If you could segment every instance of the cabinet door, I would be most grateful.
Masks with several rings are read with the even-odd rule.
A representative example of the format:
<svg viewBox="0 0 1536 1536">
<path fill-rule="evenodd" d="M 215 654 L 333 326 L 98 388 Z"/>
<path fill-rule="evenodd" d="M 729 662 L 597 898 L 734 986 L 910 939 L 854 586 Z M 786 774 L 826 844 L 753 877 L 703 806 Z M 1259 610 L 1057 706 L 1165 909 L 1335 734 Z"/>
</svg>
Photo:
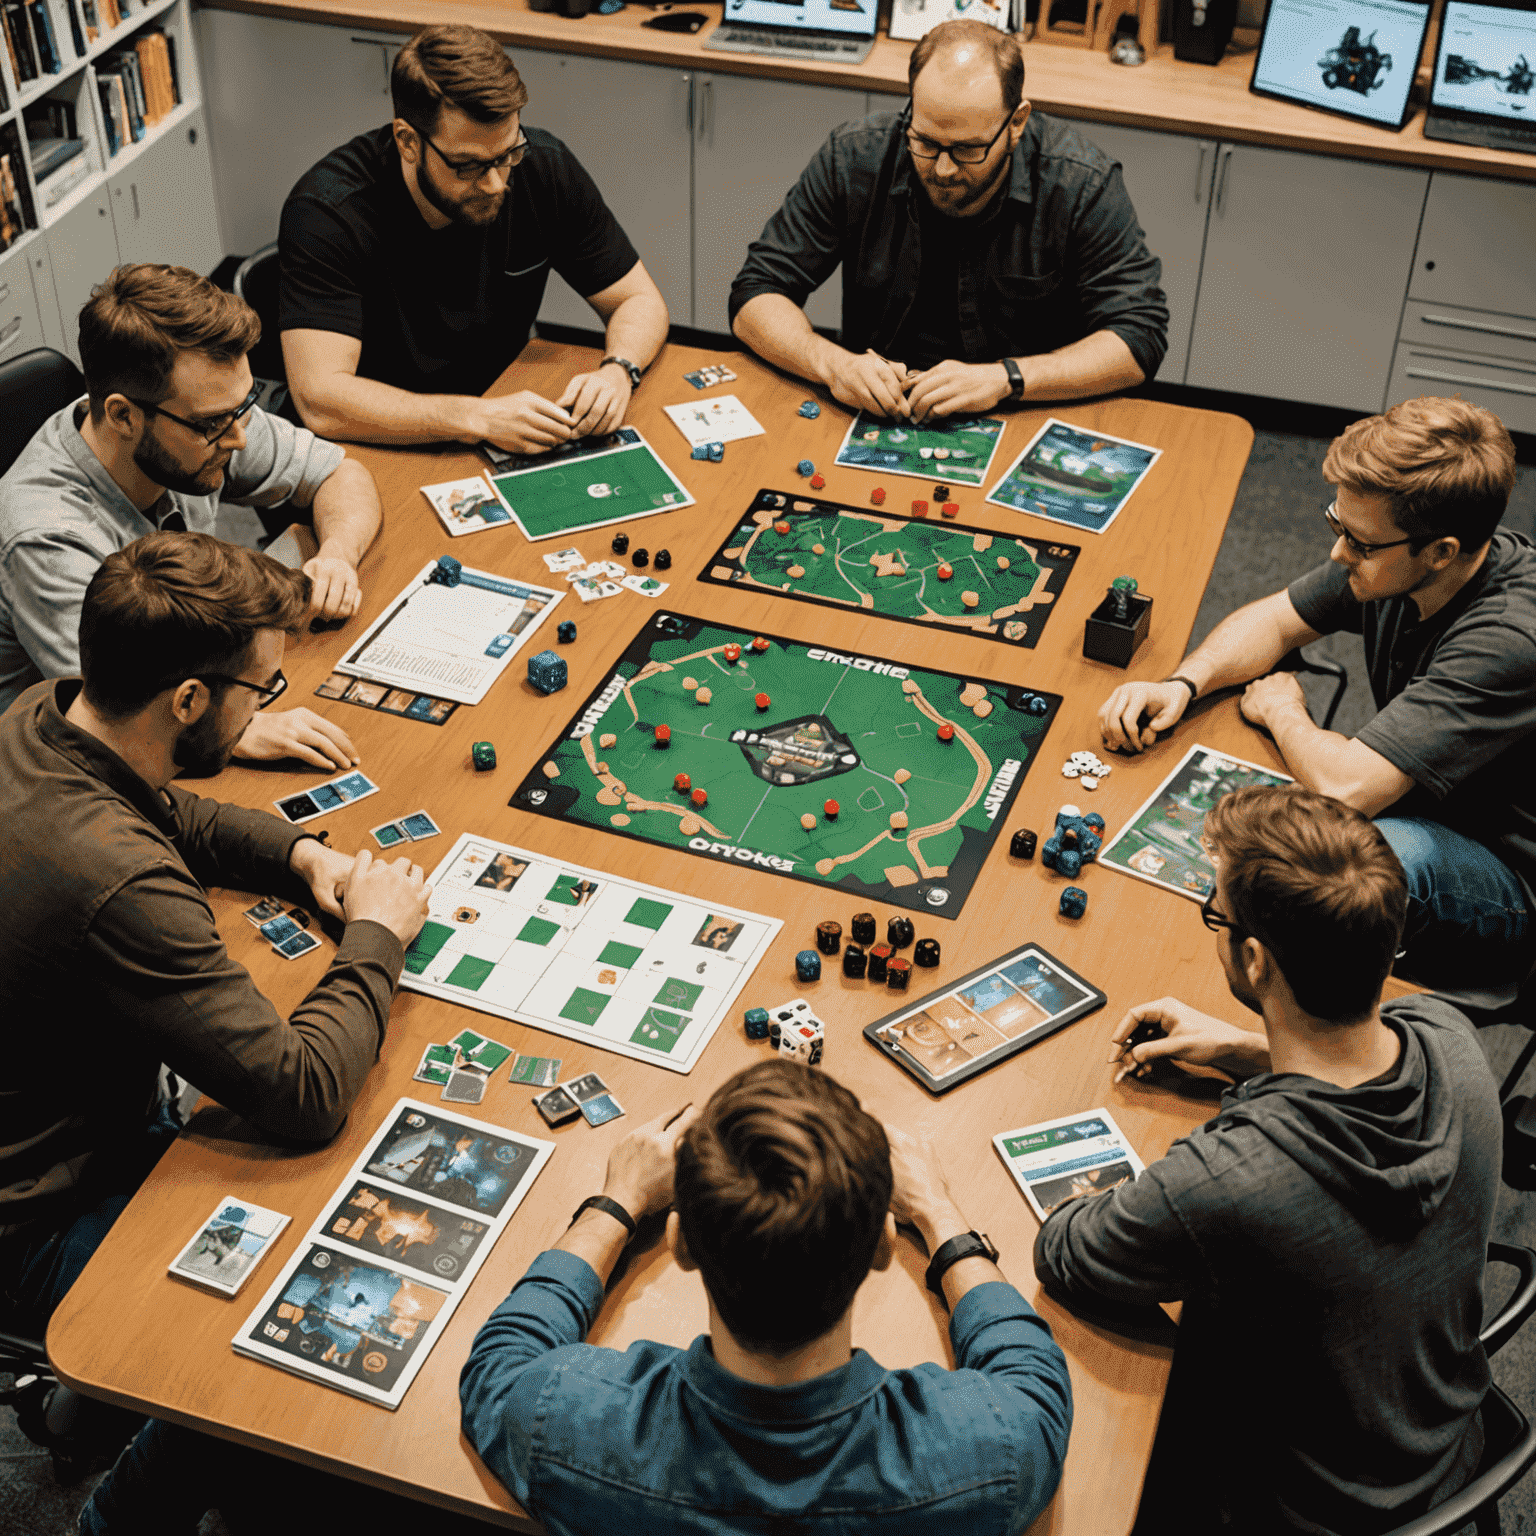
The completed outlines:
<svg viewBox="0 0 1536 1536">
<path fill-rule="evenodd" d="M 862 93 L 727 75 L 703 75 L 695 77 L 694 234 L 695 263 L 694 325 L 703 330 L 728 333 L 729 286 L 744 261 L 748 244 L 756 237 L 832 129 L 866 113 L 867 97 Z M 805 310 L 814 325 L 837 329 L 841 322 L 841 272 L 837 273 L 810 297 Z"/>
<path fill-rule="evenodd" d="M 1164 383 L 1181 384 L 1185 379 L 1216 159 L 1217 142 L 1098 123 L 1074 124 L 1084 136 L 1120 163 L 1125 183 L 1151 251 L 1162 263 L 1162 283 L 1170 313 L 1167 353 L 1156 377 Z"/>
<path fill-rule="evenodd" d="M 1423 171 L 1256 147 L 1222 145 L 1219 155 L 1186 382 L 1191 386 L 1249 393 L 1371 412 L 1381 411 L 1429 176 Z"/>
<path fill-rule="evenodd" d="M 230 253 L 247 255 L 276 240 L 282 203 L 298 178 L 326 153 L 356 135 L 390 121 L 389 67 L 405 36 L 203 8 L 195 17 L 222 225 Z"/>
<path fill-rule="evenodd" d="M 29 259 L 25 250 L 0 259 L 0 363 L 45 345 L 45 336 L 29 270 Z"/>
<path fill-rule="evenodd" d="M 689 76 L 683 72 L 617 60 L 560 55 L 531 49 L 512 49 L 512 55 L 530 93 L 522 121 L 554 133 L 576 154 L 631 240 L 666 301 L 674 324 L 692 324 L 692 264 L 690 198 Z M 592 329 L 600 327 L 595 313 L 558 276 L 552 276 L 539 318 L 546 322 Z"/>
<path fill-rule="evenodd" d="M 1411 289 L 1413 298 L 1536 318 L 1536 266 L 1529 259 L 1536 227 L 1536 186 L 1435 172 L 1425 207 Z"/>
<path fill-rule="evenodd" d="M 78 315 L 93 287 L 103 281 L 120 260 L 111 213 L 109 190 L 104 183 L 46 231 L 56 294 L 64 333 L 65 349 L 78 365 Z"/>
<path fill-rule="evenodd" d="M 203 274 L 212 273 L 225 254 L 218 221 L 212 165 L 201 108 L 151 144 L 109 180 L 113 221 L 122 262 L 158 262 L 184 266 Z"/>
</svg>

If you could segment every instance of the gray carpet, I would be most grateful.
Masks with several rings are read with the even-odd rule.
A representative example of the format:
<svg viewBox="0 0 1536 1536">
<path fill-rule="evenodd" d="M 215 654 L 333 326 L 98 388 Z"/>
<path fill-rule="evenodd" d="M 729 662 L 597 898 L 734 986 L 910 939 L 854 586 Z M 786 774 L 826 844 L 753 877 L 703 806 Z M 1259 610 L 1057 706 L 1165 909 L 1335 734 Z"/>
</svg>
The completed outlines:
<svg viewBox="0 0 1536 1536">
<path fill-rule="evenodd" d="M 1331 436 L 1341 423 L 1310 420 L 1274 425 L 1271 411 L 1261 407 L 1263 426 L 1258 434 L 1214 572 L 1196 621 L 1194 638 L 1197 643 L 1232 609 L 1281 588 L 1290 578 L 1326 557 L 1330 541 L 1319 510 L 1329 491 L 1319 472 Z M 0 1536 L 60 1536 L 74 1530 L 75 1517 L 95 1479 L 76 1489 L 60 1489 L 53 1481 L 49 1456 L 18 1435 L 12 1411 L 0 1408 Z M 1536 1417 L 1536 1327 L 1534 1323 L 1505 1347 L 1494 1362 L 1494 1377 L 1527 1414 Z M 1352 733 L 1373 713 L 1358 640 L 1336 636 L 1315 649 L 1343 663 L 1351 672 L 1351 683 L 1334 727 Z M 1503 1188 L 1496 1236 L 1536 1248 L 1536 1197 Z M 1530 535 L 1536 530 L 1536 453 L 1523 444 L 1520 478 L 1505 526 Z M 1501 1502 L 1505 1536 L 1536 1535 L 1536 1477 L 1529 1477 Z M 1525 1033 L 1500 1026 L 1482 1033 L 1496 1072 L 1501 1076 L 1523 1043 Z M 253 544 L 261 531 L 253 519 L 242 520 L 236 508 L 219 529 L 229 537 Z M 1509 1275 L 1491 1272 L 1488 1300 L 1495 1307 L 1507 1291 Z M 212 1515 L 202 1524 L 203 1536 L 223 1536 L 223 1523 Z M 1308 680 L 1309 700 L 1323 697 L 1322 686 Z M 411 1529 L 431 1531 L 431 1518 L 411 1521 Z M 1527 1074 L 1526 1091 L 1536 1091 L 1536 1068 Z M 1242 410 L 1242 402 L 1211 402 Z"/>
</svg>

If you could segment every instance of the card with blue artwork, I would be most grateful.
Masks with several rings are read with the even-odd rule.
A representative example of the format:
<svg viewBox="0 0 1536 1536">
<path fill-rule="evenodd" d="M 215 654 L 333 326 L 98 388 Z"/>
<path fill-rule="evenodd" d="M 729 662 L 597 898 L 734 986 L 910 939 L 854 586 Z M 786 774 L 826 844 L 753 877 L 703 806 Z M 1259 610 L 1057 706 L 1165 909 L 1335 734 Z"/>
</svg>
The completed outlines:
<svg viewBox="0 0 1536 1536">
<path fill-rule="evenodd" d="M 1110 526 L 1161 455 L 1162 450 L 1084 429 L 1053 418 L 1047 421 L 986 497 L 987 502 L 1094 533 L 1102 533 Z"/>
<path fill-rule="evenodd" d="M 222 1199 L 203 1227 L 169 1267 L 170 1274 L 202 1284 L 230 1296 L 237 1294 L 267 1249 L 288 1225 L 291 1218 L 232 1195 Z"/>
</svg>

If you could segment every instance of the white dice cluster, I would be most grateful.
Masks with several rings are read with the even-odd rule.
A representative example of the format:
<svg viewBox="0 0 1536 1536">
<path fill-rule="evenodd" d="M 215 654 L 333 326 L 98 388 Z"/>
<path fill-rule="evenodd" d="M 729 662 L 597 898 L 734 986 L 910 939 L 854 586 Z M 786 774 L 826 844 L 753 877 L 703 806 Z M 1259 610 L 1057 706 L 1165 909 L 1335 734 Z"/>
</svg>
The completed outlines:
<svg viewBox="0 0 1536 1536">
<path fill-rule="evenodd" d="M 1079 780 L 1083 788 L 1092 791 L 1097 789 L 1100 780 L 1111 772 L 1111 765 L 1105 764 L 1091 751 L 1073 752 L 1060 771 L 1064 778 Z"/>
</svg>

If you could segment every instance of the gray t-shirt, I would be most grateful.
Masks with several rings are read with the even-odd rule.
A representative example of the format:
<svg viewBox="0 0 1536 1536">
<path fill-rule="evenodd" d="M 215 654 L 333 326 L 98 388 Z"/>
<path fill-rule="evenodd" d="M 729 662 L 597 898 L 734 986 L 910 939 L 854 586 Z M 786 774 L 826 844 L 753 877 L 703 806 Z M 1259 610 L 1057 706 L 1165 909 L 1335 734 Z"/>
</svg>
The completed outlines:
<svg viewBox="0 0 1536 1536">
<path fill-rule="evenodd" d="M 40 429 L 0 482 L 0 713 L 25 689 L 44 678 L 77 674 L 79 610 L 87 585 L 106 556 L 154 530 L 173 512 L 181 514 L 186 530 L 213 534 L 220 500 L 261 508 L 275 507 L 288 500 L 305 507 L 345 457 L 343 449 L 258 408 L 245 420 L 246 446 L 231 456 L 220 493 L 202 496 L 170 491 L 155 504 L 153 518 L 136 510 L 79 432 L 85 408 L 83 400 L 56 413 Z"/>
<path fill-rule="evenodd" d="M 1415 787 L 1390 809 L 1392 815 L 1419 816 L 1447 825 L 1489 848 L 1536 893 L 1536 548 L 1523 534 L 1496 532 L 1482 568 L 1445 607 L 1422 623 L 1410 596 L 1360 603 L 1349 591 L 1346 571 L 1330 560 L 1299 578 L 1287 590 L 1300 619 L 1322 634 L 1345 631 L 1363 635 L 1372 694 L 1379 712 L 1356 737 L 1415 781 Z"/>
</svg>

